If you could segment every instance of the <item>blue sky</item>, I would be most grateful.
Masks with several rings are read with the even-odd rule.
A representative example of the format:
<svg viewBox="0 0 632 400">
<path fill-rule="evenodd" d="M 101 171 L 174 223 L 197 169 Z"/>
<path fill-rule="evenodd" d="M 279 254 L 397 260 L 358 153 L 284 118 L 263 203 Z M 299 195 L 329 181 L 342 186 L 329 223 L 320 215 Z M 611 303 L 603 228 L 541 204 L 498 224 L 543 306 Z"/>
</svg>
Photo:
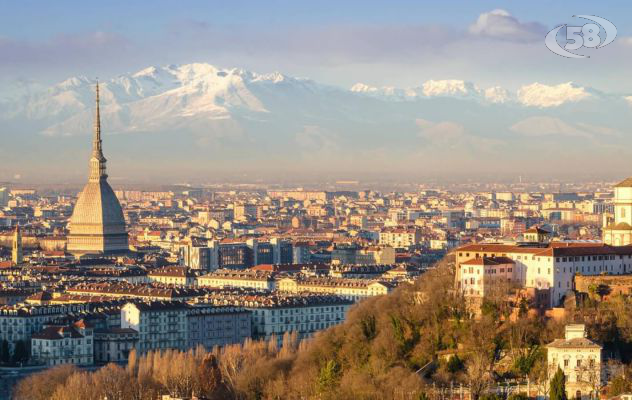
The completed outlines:
<svg viewBox="0 0 632 400">
<path fill-rule="evenodd" d="M 597 61 L 571 63 L 547 53 L 541 44 L 519 43 L 507 58 L 508 64 L 494 66 L 480 60 L 496 52 L 493 45 L 473 46 L 458 38 L 482 14 L 498 8 L 506 10 L 521 23 L 534 23 L 550 29 L 557 24 L 572 22 L 573 14 L 592 14 L 608 18 L 617 25 L 621 37 L 629 36 L 632 5 L 628 2 L 577 2 L 405 1 L 120 1 L 91 2 L 85 1 L 47 1 L 1 1 L 0 24 L 0 80 L 6 81 L 17 78 L 51 82 L 73 75 L 108 76 L 137 70 L 150 65 L 163 65 L 199 61 L 230 67 L 237 66 L 266 72 L 275 70 L 294 75 L 301 75 L 338 85 L 351 85 L 357 77 L 374 84 L 409 85 L 428 79 L 459 78 L 508 85 L 537 81 L 578 80 L 587 85 L 621 87 L 602 77 L 609 72 L 595 73 L 606 66 Z M 614 70 L 622 66 L 616 56 L 604 55 L 600 60 L 612 60 Z M 454 58 L 447 69 L 440 65 L 449 57 Z M 435 44 L 415 47 L 415 43 L 427 42 Z M 509 74 L 506 69 L 515 69 L 515 74 Z"/>
</svg>

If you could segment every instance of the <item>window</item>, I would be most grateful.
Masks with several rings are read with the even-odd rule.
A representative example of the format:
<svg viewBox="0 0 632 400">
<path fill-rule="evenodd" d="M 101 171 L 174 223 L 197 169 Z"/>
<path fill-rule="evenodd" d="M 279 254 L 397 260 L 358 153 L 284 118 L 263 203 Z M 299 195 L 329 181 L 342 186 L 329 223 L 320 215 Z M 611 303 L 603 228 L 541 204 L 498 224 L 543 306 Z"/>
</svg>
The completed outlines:
<svg viewBox="0 0 632 400">
<path fill-rule="evenodd" d="M 569 361 L 570 360 L 566 359 L 564 361 L 564 367 L 568 367 L 569 365 Z"/>
</svg>

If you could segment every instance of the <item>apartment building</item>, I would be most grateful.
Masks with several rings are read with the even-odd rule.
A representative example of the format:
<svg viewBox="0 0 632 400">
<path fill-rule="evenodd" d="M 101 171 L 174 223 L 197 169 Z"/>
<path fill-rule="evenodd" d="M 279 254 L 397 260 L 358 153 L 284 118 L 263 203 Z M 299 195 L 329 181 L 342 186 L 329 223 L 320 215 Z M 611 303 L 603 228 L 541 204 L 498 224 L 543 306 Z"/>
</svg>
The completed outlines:
<svg viewBox="0 0 632 400">
<path fill-rule="evenodd" d="M 302 293 L 307 292 L 336 295 L 351 301 L 356 301 L 367 297 L 388 294 L 395 286 L 390 282 L 376 280 L 356 279 L 325 277 L 317 277 L 297 276 L 284 278 L 277 280 L 277 286 L 278 290 L 291 293 Z"/>
<path fill-rule="evenodd" d="M 383 229 L 379 234 L 379 245 L 384 246 L 389 246 L 395 248 L 408 248 L 419 244 L 422 238 L 420 229 L 413 227 L 392 227 Z"/>
<path fill-rule="evenodd" d="M 236 287 L 273 290 L 277 284 L 272 273 L 264 271 L 249 270 L 243 270 L 219 269 L 211 273 L 201 276 L 197 278 L 197 285 L 201 287 L 213 287 L 215 288 Z"/>
<path fill-rule="evenodd" d="M 339 296 L 322 294 L 305 294 L 298 295 L 277 293 L 273 294 L 261 293 L 236 292 L 232 294 L 225 294 L 209 297 L 207 301 L 214 304 L 223 305 L 232 305 L 245 308 L 252 312 L 252 339 L 264 339 L 268 340 L 273 336 L 277 338 L 279 346 L 285 332 L 297 332 L 300 339 L 309 337 L 320 330 L 342 323 L 352 302 Z"/>
<path fill-rule="evenodd" d="M 41 331 L 32 335 L 31 342 L 31 357 L 36 363 L 40 363 L 50 366 L 65 364 L 88 365 L 92 365 L 94 361 L 94 352 L 93 331 L 92 327 L 82 321 L 68 325 L 51 325 L 46 327 Z"/>
<path fill-rule="evenodd" d="M 528 244 L 524 245 L 504 244 L 473 244 L 460 247 L 456 251 L 456 285 L 466 296 L 477 297 L 484 296 L 486 282 L 502 276 L 505 280 L 511 278 L 513 283 L 522 288 L 530 288 L 547 293 L 550 308 L 560 306 L 566 292 L 574 289 L 574 278 L 576 274 L 589 275 L 611 274 L 616 275 L 632 272 L 632 246 L 611 246 L 593 242 L 553 242 L 549 244 L 540 245 Z M 481 261 L 470 261 L 474 259 L 488 259 Z"/>
</svg>

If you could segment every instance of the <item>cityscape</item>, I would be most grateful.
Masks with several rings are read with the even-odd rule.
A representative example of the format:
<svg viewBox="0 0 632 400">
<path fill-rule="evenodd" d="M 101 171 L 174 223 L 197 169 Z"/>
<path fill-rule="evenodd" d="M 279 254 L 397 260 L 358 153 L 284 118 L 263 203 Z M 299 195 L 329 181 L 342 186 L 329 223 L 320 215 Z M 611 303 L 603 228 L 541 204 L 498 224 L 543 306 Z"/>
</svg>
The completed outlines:
<svg viewBox="0 0 632 400">
<path fill-rule="evenodd" d="M 600 6 L 589 14 L 576 16 L 588 3 L 569 10 L 537 2 L 533 10 L 516 4 L 510 11 L 478 2 L 459 2 L 458 15 L 449 16 L 449 6 L 402 1 L 317 5 L 239 1 L 230 5 L 190 4 L 190 8 L 169 13 L 168 2 L 158 1 L 152 11 L 133 4 L 126 13 L 116 1 L 108 7 L 66 1 L 45 6 L 31 17 L 28 5 L 8 4 L 0 37 L 0 107 L 0 399 L 218 400 L 223 399 L 563 400 L 632 399 L 632 162 L 628 152 L 632 83 L 625 78 L 632 33 L 625 24 L 630 6 Z M 495 61 L 505 51 L 511 74 L 478 60 L 480 56 Z M 555 36 L 562 23 L 569 35 L 578 27 L 572 48 Z M 615 64 L 609 76 L 597 76 L 599 57 Z M 414 48 L 403 33 L 431 37 Z M 403 59 L 413 48 L 427 53 L 427 60 Z M 190 39 L 207 35 L 227 43 L 198 44 Z M 270 65 L 289 74 L 250 72 Z M 535 56 L 539 71 L 517 66 Z M 217 67 L 214 63 L 243 63 L 247 68 Z M 47 13 L 60 16 L 57 23 L 42 17 Z M 416 20 L 409 15 L 413 10 L 425 13 Z M 465 43 L 475 48 L 454 54 Z M 312 72 L 319 81 L 297 76 Z M 482 84 L 453 78 L 456 73 Z M 86 11 L 96 11 L 84 20 L 77 17 Z M 24 26 L 41 23 L 32 33 Z"/>
</svg>

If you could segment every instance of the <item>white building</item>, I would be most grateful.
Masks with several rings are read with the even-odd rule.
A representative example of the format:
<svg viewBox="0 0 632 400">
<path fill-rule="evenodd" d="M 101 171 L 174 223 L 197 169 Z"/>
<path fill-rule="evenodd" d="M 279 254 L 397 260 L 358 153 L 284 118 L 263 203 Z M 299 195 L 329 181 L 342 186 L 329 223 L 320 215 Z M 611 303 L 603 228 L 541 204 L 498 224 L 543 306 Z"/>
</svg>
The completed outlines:
<svg viewBox="0 0 632 400">
<path fill-rule="evenodd" d="M 197 278 L 197 285 L 201 287 L 213 287 L 217 288 L 230 287 L 239 287 L 271 290 L 275 289 L 276 282 L 272 274 L 264 271 L 257 271 L 248 269 L 243 270 L 219 269 L 211 273 L 201 276 Z"/>
<path fill-rule="evenodd" d="M 82 321 L 76 323 L 71 325 L 57 326 L 49 326 L 43 329 L 42 331 L 32 335 L 31 342 L 31 357 L 36 362 L 51 366 L 65 364 L 90 365 L 94 363 L 93 353 L 94 355 L 93 331 L 91 327 Z"/>
<path fill-rule="evenodd" d="M 549 378 L 553 377 L 558 368 L 562 370 L 566 378 L 566 389 L 568 398 L 585 399 L 591 399 L 599 396 L 599 389 L 604 382 L 604 370 L 602 366 L 602 347 L 586 337 L 585 325 L 566 325 L 564 339 L 557 339 L 547 346 L 547 354 Z"/>
<path fill-rule="evenodd" d="M 574 278 L 576 274 L 589 275 L 612 274 L 612 275 L 628 273 L 632 271 L 632 246 L 623 246 L 619 247 L 590 242 L 553 242 L 544 246 L 497 244 L 473 244 L 460 247 L 456 251 L 456 287 L 464 292 L 465 296 L 481 296 L 481 293 L 469 291 L 480 287 L 484 274 L 467 264 L 470 260 L 480 258 L 507 258 L 513 261 L 512 273 L 514 281 L 519 288 L 532 288 L 540 292 L 545 293 L 550 307 L 555 307 L 560 305 L 567 291 L 574 289 Z"/>
<path fill-rule="evenodd" d="M 243 307 L 252 312 L 252 338 L 257 339 L 269 339 L 274 335 L 281 345 L 284 332 L 297 332 L 300 339 L 307 338 L 316 332 L 341 323 L 344 321 L 347 312 L 352 303 L 338 296 L 311 294 L 292 295 L 284 294 L 264 294 L 258 295 L 237 293 L 232 295 L 224 294 L 209 298 L 210 302 L 219 305 L 231 305 Z"/>
<path fill-rule="evenodd" d="M 604 243 L 616 246 L 623 246 L 632 244 L 632 178 L 628 178 L 616 185 L 614 189 L 615 193 L 614 202 L 614 221 L 603 227 L 603 239 Z"/>
<path fill-rule="evenodd" d="M 186 314 L 186 310 L 184 303 L 178 302 L 147 302 L 127 303 L 121 309 L 121 328 L 129 328 L 133 329 L 139 333 L 138 350 L 141 354 L 150 350 L 161 349 L 176 349 L 185 350 L 187 343 L 186 331 L 187 327 Z"/>
<path fill-rule="evenodd" d="M 383 246 L 389 246 L 395 248 L 407 248 L 419 244 L 421 240 L 421 232 L 415 227 L 394 227 L 390 228 L 386 228 L 379 233 L 379 244 Z"/>
</svg>

